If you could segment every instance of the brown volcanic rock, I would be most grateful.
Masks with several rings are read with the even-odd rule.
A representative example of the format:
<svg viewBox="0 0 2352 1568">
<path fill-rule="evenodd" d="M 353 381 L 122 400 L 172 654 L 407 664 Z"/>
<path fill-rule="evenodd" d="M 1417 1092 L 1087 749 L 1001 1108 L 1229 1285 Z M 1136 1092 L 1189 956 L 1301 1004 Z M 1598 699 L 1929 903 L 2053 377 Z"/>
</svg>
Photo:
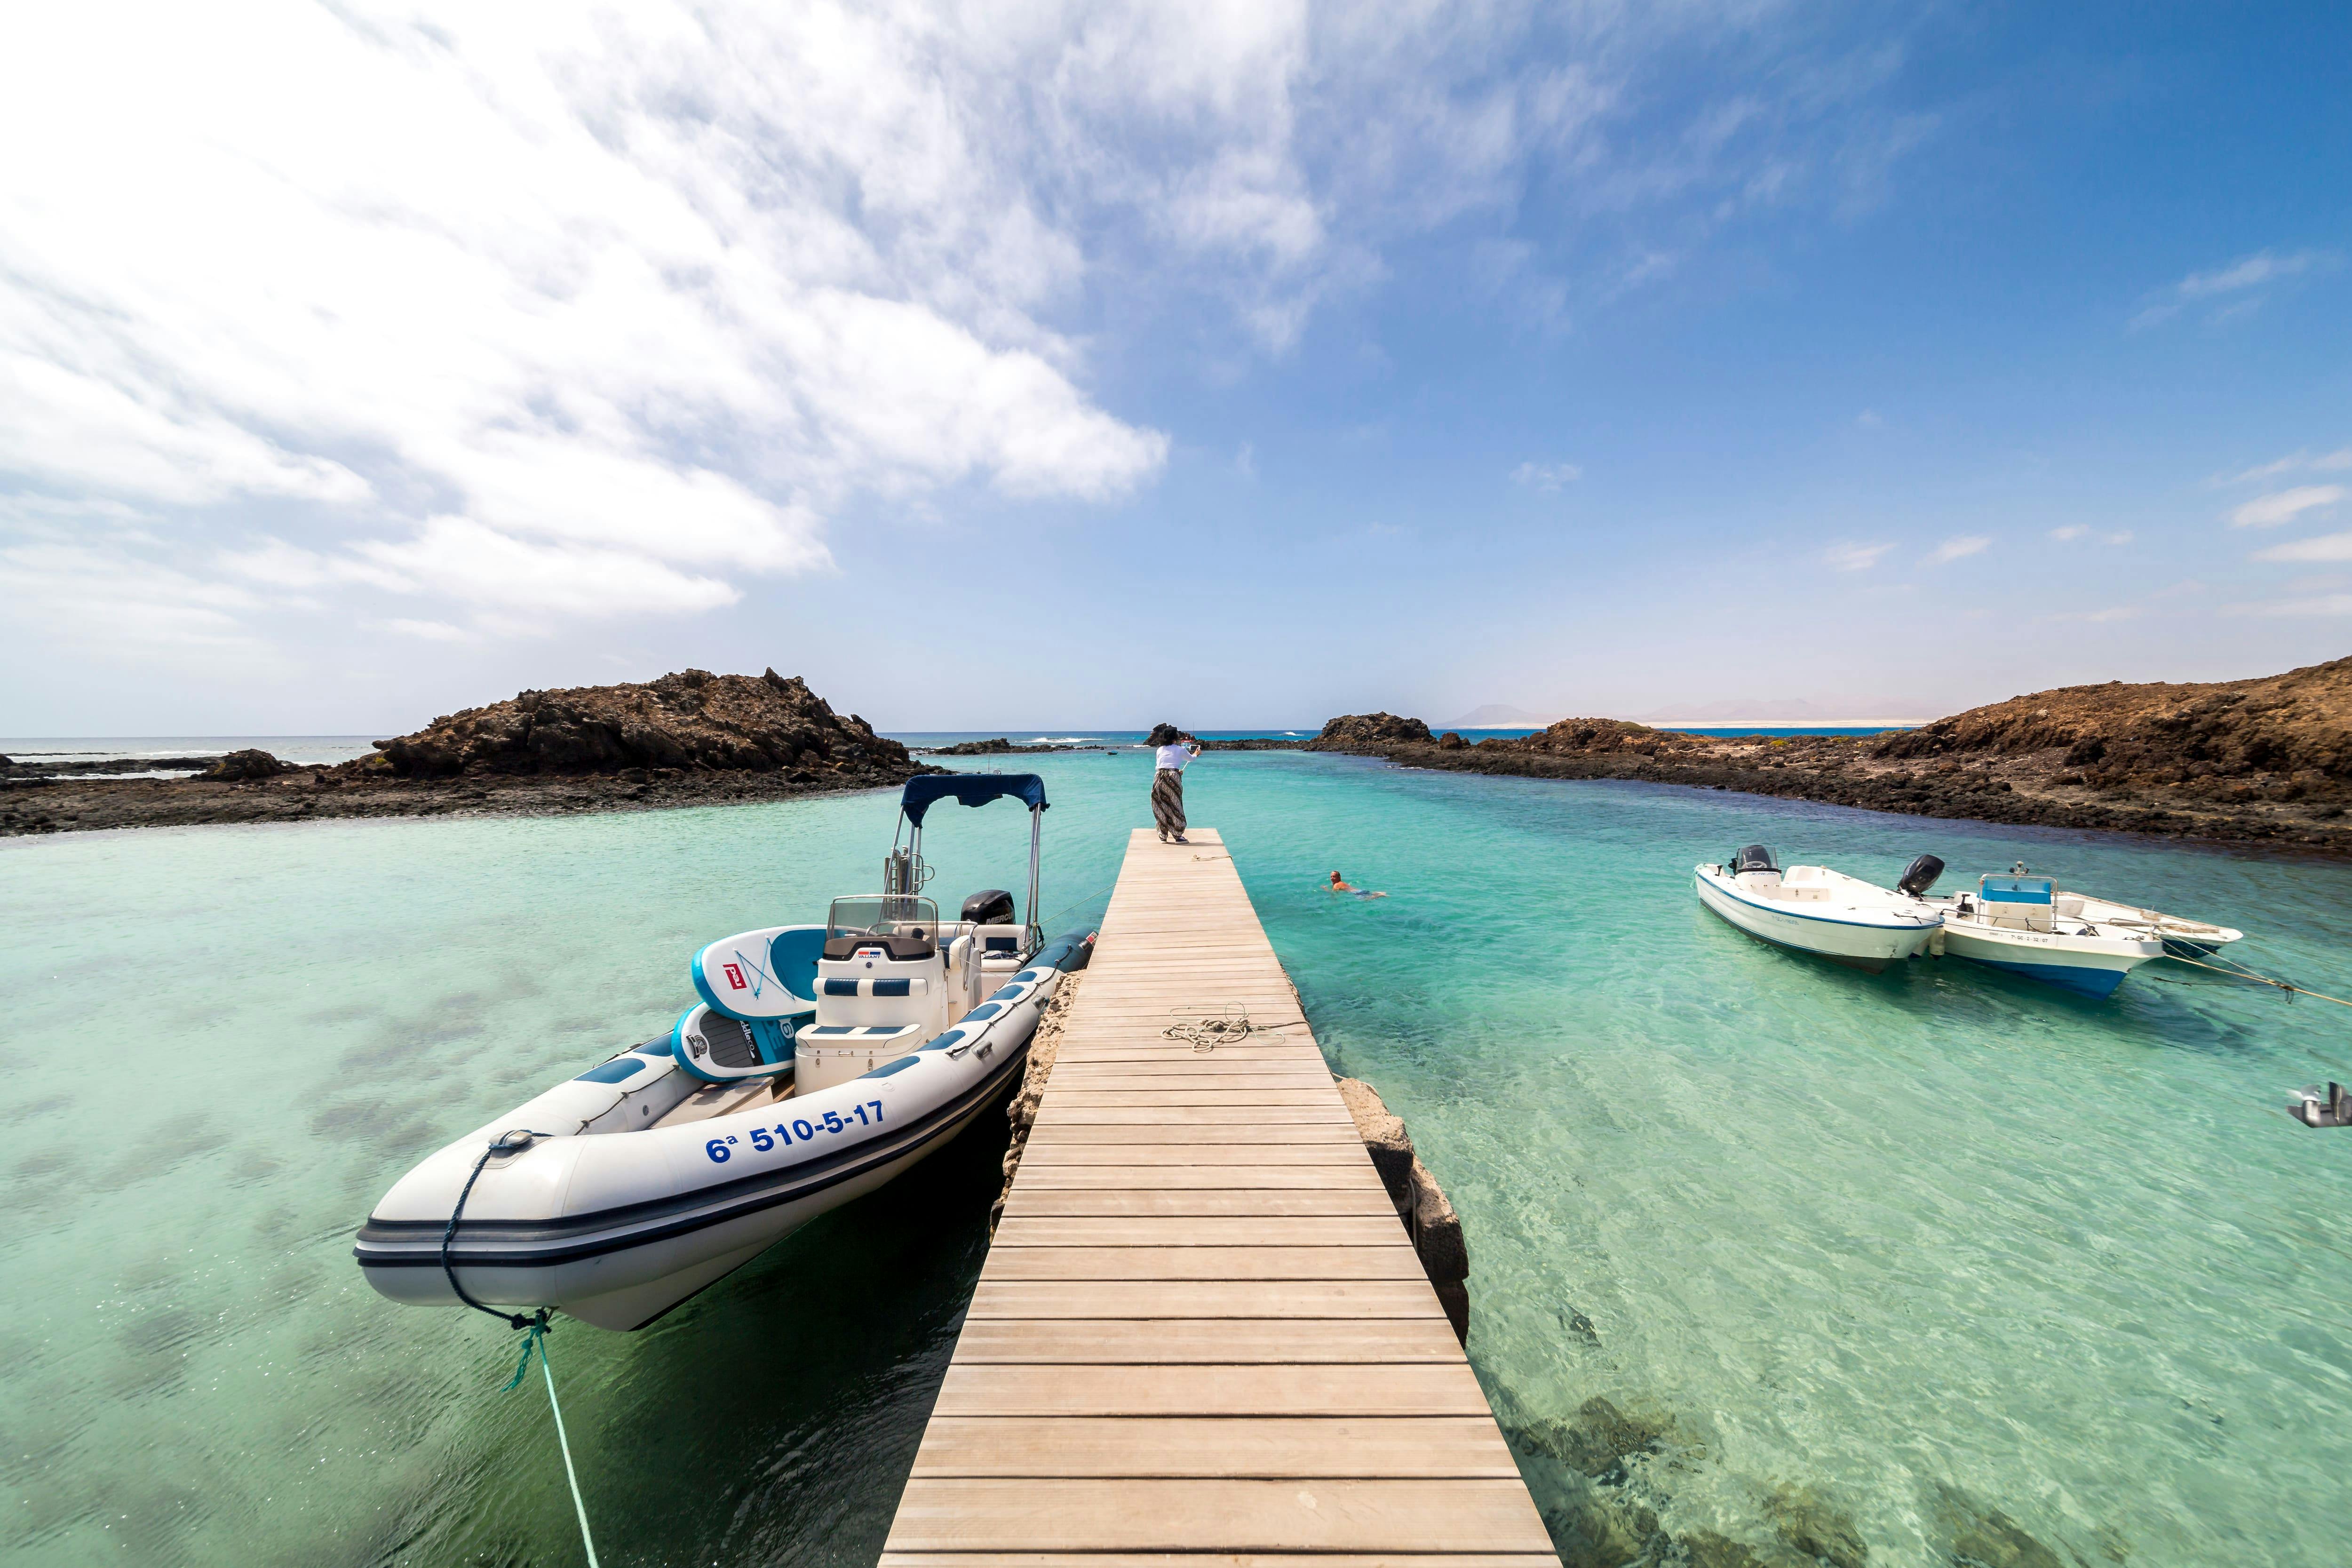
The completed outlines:
<svg viewBox="0 0 2352 1568">
<path fill-rule="evenodd" d="M 1349 752 L 1375 752 L 1393 744 L 1433 744 L 1433 736 L 1425 722 L 1418 719 L 1400 717 L 1382 711 L 1368 715 L 1347 715 L 1329 720 L 1317 737 L 1303 743 L 1299 750 Z"/>
<path fill-rule="evenodd" d="M 916 771 L 903 744 L 877 736 L 860 717 L 840 718 L 797 677 L 717 675 L 690 668 L 647 683 L 520 693 L 516 699 L 437 719 L 416 733 L 377 742 L 386 764 L 400 778 L 438 778 L 462 774 L 610 774 L 627 769 L 723 770 L 821 774 L 896 770 L 900 778 Z"/>
<path fill-rule="evenodd" d="M 2056 689 L 1967 711 L 1918 730 L 1870 740 L 1838 736 L 1697 736 L 1597 717 L 1565 720 L 1534 734 L 1451 746 L 1440 739 L 1402 738 L 1415 722 L 1381 715 L 1334 720 L 1309 748 L 1383 756 L 1404 766 L 1532 777 L 1633 780 L 1811 800 L 1913 816 L 2278 844 L 2334 854 L 2352 854 L 2352 658 L 2257 680 L 2199 684 L 2112 684 Z"/>
<path fill-rule="evenodd" d="M 2236 799 L 2248 790 L 2283 801 L 2352 783 L 2352 657 L 2267 678 L 2236 682 L 2109 684 L 2053 689 L 1975 709 L 1881 741 L 1873 752 L 1882 758 L 2021 757 L 2058 752 L 2055 766 L 2082 773 L 2082 783 L 2101 790 L 2169 785 L 2199 797 Z"/>
</svg>

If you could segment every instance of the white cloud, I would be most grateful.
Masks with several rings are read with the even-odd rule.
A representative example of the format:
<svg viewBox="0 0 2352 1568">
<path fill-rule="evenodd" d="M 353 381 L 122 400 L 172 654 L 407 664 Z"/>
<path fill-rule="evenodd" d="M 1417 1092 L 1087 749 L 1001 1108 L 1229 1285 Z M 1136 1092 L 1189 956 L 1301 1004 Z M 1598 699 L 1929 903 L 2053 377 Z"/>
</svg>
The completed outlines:
<svg viewBox="0 0 2352 1568">
<path fill-rule="evenodd" d="M 1939 565 L 1980 553 L 1990 547 L 1992 542 L 1990 537 L 1979 535 L 1965 535 L 1948 538 L 1939 543 L 1927 557 L 1929 564 Z"/>
<path fill-rule="evenodd" d="M 2352 562 L 2352 532 L 2340 532 L 2273 546 L 2256 552 L 2252 559 L 2263 562 L 2338 563 Z"/>
<path fill-rule="evenodd" d="M 2228 520 L 2231 527 L 2271 527 L 2288 522 L 2306 511 L 2333 505 L 2346 495 L 2346 488 L 2337 484 L 2297 487 L 2252 500 L 2232 510 Z"/>
<path fill-rule="evenodd" d="M 2080 540 L 2088 536 L 2091 531 L 2084 525 L 2064 525 L 2051 531 L 2050 537 L 2055 541 L 2069 542 Z"/>
<path fill-rule="evenodd" d="M 2119 546 L 2131 542 L 2135 536 L 2130 530 L 2123 530 L 2096 533 L 2087 525 L 2075 524 L 2063 526 L 2050 531 L 2049 538 L 2061 542 L 2077 542 L 2095 537 L 2099 542 L 2113 546 Z"/>
<path fill-rule="evenodd" d="M 1526 5 L 1318 10 L 1297 0 L 1020 8 L 814 0 L 789 7 L 645 0 L 619 11 L 431 0 L 260 1 L 240 7 L 36 7 L 14 21 L 1 68 L 0 258 L 0 476 L 61 503 L 109 502 L 141 519 L 103 545 L 154 583 L 184 579 L 233 625 L 262 626 L 300 595 L 349 602 L 351 624 L 503 627 L 710 608 L 760 575 L 829 570 L 828 521 L 863 499 L 923 505 L 960 488 L 1101 504 L 1132 493 L 1163 469 L 1170 439 L 1111 410 L 1088 384 L 1107 299 L 1114 324 L 1181 306 L 1227 363 L 1291 349 L 1321 303 L 1384 277 L 1383 247 L 1465 219 L 1507 225 L 1535 185 L 1601 242 L 1584 267 L 1602 294 L 1683 266 L 1740 212 L 1866 205 L 1931 122 L 1892 115 L 1899 47 L 1808 59 L 1816 43 L 1748 0 L 1545 16 Z M 1692 47 L 1738 49 L 1748 86 L 1732 105 L 1654 89 L 1686 70 Z M 1564 261 L 1528 251 L 1509 285 L 1565 321 Z M 1553 463 L 1521 482 L 1557 489 L 1576 469 Z"/>
<path fill-rule="evenodd" d="M 1832 569 L 1846 572 L 1856 572 L 1869 569 L 1894 548 L 1893 543 L 1843 543 L 1830 547 L 1824 552 L 1823 560 Z"/>
<path fill-rule="evenodd" d="M 2194 303 L 2239 294 L 2311 271 L 2336 259 L 2329 253 L 2307 249 L 2281 255 L 2265 249 L 2210 271 L 2193 272 L 2155 294 L 2129 323 L 2134 330 L 2153 326 L 2171 318 Z M 2251 308 L 2257 301 L 2243 298 L 2222 308 L 2215 319 L 2222 319 Z"/>
<path fill-rule="evenodd" d="M 2315 455 L 2301 451 L 2248 469 L 2231 477 L 2228 482 L 2251 482 L 2272 479 L 2289 472 L 2306 471 L 2337 471 L 2352 469 L 2352 446 L 2330 452 Z"/>
<path fill-rule="evenodd" d="M 2228 613 L 2243 616 L 2311 617 L 2352 616 L 2352 593 L 2332 593 L 2294 599 L 2261 603 L 2236 604 L 2227 606 Z"/>
<path fill-rule="evenodd" d="M 1511 477 L 1515 483 L 1540 493 L 1557 493 L 1570 483 L 1581 479 L 1581 466 L 1570 463 L 1540 464 L 1533 461 L 1524 461 L 1513 470 Z"/>
</svg>

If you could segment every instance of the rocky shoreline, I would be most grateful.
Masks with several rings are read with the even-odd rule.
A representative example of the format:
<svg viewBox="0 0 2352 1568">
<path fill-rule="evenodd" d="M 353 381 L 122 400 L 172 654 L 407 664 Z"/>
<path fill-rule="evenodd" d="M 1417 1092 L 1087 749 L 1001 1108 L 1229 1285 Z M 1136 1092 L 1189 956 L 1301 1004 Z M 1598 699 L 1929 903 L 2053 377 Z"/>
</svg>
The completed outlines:
<svg viewBox="0 0 2352 1568">
<path fill-rule="evenodd" d="M 1381 757 L 1412 767 L 1521 777 L 1632 780 L 1761 795 L 1928 817 L 2144 834 L 2216 842 L 2265 844 L 2305 853 L 2352 856 L 2352 658 L 2258 680 L 2197 684 L 2108 685 L 2053 689 L 1966 711 L 1917 730 L 1876 736 L 1702 736 L 1607 719 L 1569 719 L 1534 734 L 1475 742 L 1390 713 L 1334 718 L 1307 749 Z"/>
<path fill-rule="evenodd" d="M 89 773 L 157 769 L 158 763 L 126 759 L 65 764 L 7 764 L 0 779 L 0 836 L 144 826 L 458 815 L 542 815 L 761 801 L 893 786 L 930 769 L 856 715 L 838 716 L 801 680 L 768 670 L 759 678 L 684 670 L 645 684 L 520 693 L 510 700 L 440 718 L 422 731 L 383 742 L 368 756 L 333 766 L 289 766 L 261 751 L 166 761 L 207 768 L 196 776 L 173 779 L 90 778 Z"/>
</svg>

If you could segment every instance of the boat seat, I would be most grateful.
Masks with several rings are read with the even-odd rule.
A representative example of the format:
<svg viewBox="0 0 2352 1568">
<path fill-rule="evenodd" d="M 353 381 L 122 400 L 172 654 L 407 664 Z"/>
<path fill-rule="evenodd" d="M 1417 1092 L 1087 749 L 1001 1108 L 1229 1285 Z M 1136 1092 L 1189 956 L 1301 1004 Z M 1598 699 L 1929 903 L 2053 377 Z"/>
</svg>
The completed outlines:
<svg viewBox="0 0 2352 1568">
<path fill-rule="evenodd" d="M 926 976 L 916 975 L 894 978 L 835 977 L 822 981 L 822 994 L 828 997 L 905 997 L 926 994 L 929 989 L 929 980 Z"/>
<path fill-rule="evenodd" d="M 908 1054 L 921 1043 L 927 1026 L 919 1024 L 827 1025 L 804 1027 L 795 1037 L 800 1062 L 795 1079 L 803 1094 L 861 1076 L 889 1060 Z"/>
</svg>

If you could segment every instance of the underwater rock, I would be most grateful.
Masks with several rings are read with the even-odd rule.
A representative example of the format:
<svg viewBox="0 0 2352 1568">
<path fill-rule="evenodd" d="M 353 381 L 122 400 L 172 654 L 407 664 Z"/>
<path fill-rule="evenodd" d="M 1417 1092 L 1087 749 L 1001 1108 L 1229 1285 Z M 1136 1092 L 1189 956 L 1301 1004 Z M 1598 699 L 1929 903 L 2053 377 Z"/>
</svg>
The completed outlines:
<svg viewBox="0 0 2352 1568">
<path fill-rule="evenodd" d="M 1687 1532 L 1679 1538 L 1692 1568 L 1816 1568 L 1816 1560 L 1776 1543 L 1754 1547 L 1737 1542 L 1705 1529 Z"/>
<path fill-rule="evenodd" d="M 1542 1518 L 1564 1568 L 1627 1568 L 1651 1555 L 1654 1546 L 1664 1545 L 1659 1521 L 1650 1510 L 1631 1500 L 1595 1492 L 1571 1504 L 1546 1510 Z"/>
<path fill-rule="evenodd" d="M 1851 1516 L 1828 1502 L 1810 1488 L 1783 1484 L 1764 1500 L 1764 1512 L 1784 1542 L 1800 1552 L 1830 1564 L 1832 1568 L 1863 1568 L 1868 1559 L 1868 1549 Z"/>
<path fill-rule="evenodd" d="M 1621 1474 L 1626 1458 L 1663 1450 L 1670 1437 L 1680 1436 L 1671 1418 L 1654 1420 L 1624 1411 L 1606 1397 L 1596 1396 L 1584 1401 L 1572 1421 L 1537 1419 L 1525 1423 L 1518 1431 L 1523 1451 L 1544 1454 L 1591 1478 L 1601 1479 Z"/>
<path fill-rule="evenodd" d="M 1597 1348 L 1601 1342 L 1595 1327 L 1585 1313 L 1571 1307 L 1560 1318 L 1562 1324 L 1569 1331 Z"/>
<path fill-rule="evenodd" d="M 1937 1511 L 1950 1533 L 1950 1558 L 1956 1568 L 2066 1568 L 2061 1559 L 2000 1510 L 1982 1505 L 1957 1488 L 1938 1486 Z"/>
</svg>

